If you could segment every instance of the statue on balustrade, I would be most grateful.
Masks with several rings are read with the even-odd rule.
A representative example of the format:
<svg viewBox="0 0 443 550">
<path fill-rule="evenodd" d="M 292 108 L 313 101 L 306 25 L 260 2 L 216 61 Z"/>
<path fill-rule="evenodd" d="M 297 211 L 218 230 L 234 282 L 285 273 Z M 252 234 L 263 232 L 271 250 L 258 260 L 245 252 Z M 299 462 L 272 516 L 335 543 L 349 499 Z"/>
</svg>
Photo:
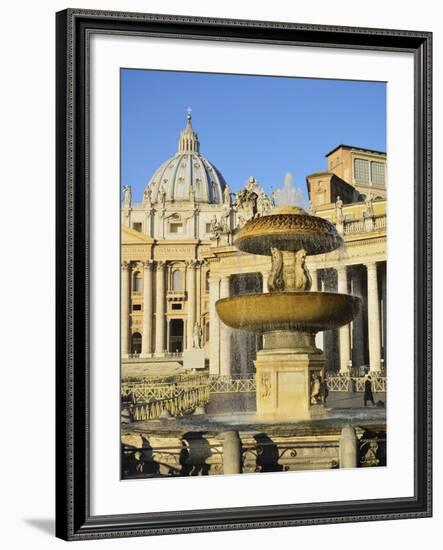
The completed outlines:
<svg viewBox="0 0 443 550">
<path fill-rule="evenodd" d="M 344 222 L 343 207 L 343 202 L 340 196 L 337 196 L 336 205 L 336 219 L 338 224 L 342 224 Z"/>
<path fill-rule="evenodd" d="M 202 333 L 202 329 L 199 323 L 195 322 L 193 329 L 193 347 L 195 348 L 199 348 L 201 347 Z"/>
<path fill-rule="evenodd" d="M 123 201 L 125 207 L 131 207 L 132 195 L 131 185 L 125 185 L 123 189 L 124 196 Z"/>
<path fill-rule="evenodd" d="M 373 203 L 374 197 L 372 193 L 368 193 L 370 194 L 365 198 L 365 202 L 366 212 L 365 211 L 366 217 L 372 217 L 374 216 L 374 212 Z"/>
</svg>

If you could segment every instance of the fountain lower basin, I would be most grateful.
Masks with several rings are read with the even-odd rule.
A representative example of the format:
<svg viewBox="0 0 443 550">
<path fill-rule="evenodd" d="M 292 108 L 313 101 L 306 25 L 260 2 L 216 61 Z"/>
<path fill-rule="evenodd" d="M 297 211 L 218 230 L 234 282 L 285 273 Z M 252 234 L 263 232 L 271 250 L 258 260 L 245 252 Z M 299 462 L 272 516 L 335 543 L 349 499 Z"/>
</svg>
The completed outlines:
<svg viewBox="0 0 443 550">
<path fill-rule="evenodd" d="M 347 324 L 358 314 L 362 301 L 357 297 L 351 295 L 325 292 L 305 291 L 303 292 L 278 292 L 243 295 L 226 298 L 217 301 L 216 306 L 217 313 L 222 321 L 231 328 L 262 332 L 280 330 L 293 330 L 315 332 L 336 328 Z"/>
<path fill-rule="evenodd" d="M 258 351 L 254 364 L 256 371 L 256 388 L 257 418 L 263 420 L 310 420 L 321 417 L 327 413 L 320 390 L 325 359 L 323 352 L 315 346 L 315 333 L 321 331 L 339 327 L 348 324 L 360 310 L 361 300 L 357 297 L 345 294 L 309 291 L 290 291 L 242 295 L 222 299 L 216 302 L 216 310 L 221 320 L 231 328 L 263 333 L 263 349 Z"/>
</svg>

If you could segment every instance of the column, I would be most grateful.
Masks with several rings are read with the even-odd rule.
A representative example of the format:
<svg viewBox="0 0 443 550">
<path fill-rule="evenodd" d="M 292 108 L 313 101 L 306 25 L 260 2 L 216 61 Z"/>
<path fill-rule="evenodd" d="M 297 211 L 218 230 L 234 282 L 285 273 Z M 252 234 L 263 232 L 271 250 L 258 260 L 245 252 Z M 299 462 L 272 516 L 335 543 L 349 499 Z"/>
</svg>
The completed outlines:
<svg viewBox="0 0 443 550">
<path fill-rule="evenodd" d="M 374 261 L 370 263 L 366 264 L 367 270 L 368 298 L 367 296 L 368 316 L 368 331 L 370 372 L 379 372 L 381 369 L 381 350 L 380 327 L 380 312 L 378 292 L 377 269 L 377 265 Z"/>
<path fill-rule="evenodd" d="M 231 377 L 231 329 L 221 321 L 219 321 L 220 329 L 220 375 Z M 230 283 L 229 276 L 226 276 L 221 279 L 220 286 L 220 299 L 223 298 L 229 297 Z"/>
<path fill-rule="evenodd" d="M 317 269 L 311 269 L 310 272 L 311 277 L 312 281 L 311 287 L 311 291 L 318 291 L 318 274 Z"/>
<path fill-rule="evenodd" d="M 316 269 L 311 269 L 310 272 L 312 281 L 311 290 L 311 291 L 316 292 L 323 290 L 319 288 L 318 275 L 318 270 Z M 323 350 L 324 345 L 323 344 L 323 331 L 319 332 L 317 332 L 315 338 L 315 344 L 317 348 Z M 320 288 L 322 284 L 320 280 L 320 282 Z"/>
<path fill-rule="evenodd" d="M 386 361 L 387 355 L 386 332 L 386 321 L 387 317 L 386 314 L 387 302 L 386 304 L 387 296 L 387 280 L 386 261 L 381 264 L 381 287 L 380 291 L 381 297 L 381 308 L 380 312 L 381 328 L 381 349 L 382 353 L 381 366 L 382 369 L 386 369 L 387 365 Z"/>
<path fill-rule="evenodd" d="M 157 261 L 156 280 L 156 327 L 155 350 L 156 355 L 163 355 L 165 350 L 165 337 L 164 333 L 165 323 L 165 286 L 164 282 L 165 268 L 165 261 Z"/>
<path fill-rule="evenodd" d="M 237 474 L 242 473 L 242 449 L 241 440 L 237 431 L 228 431 L 220 435 L 223 442 L 223 474 Z"/>
<path fill-rule="evenodd" d="M 320 282 L 318 277 L 319 273 L 316 269 L 313 273 L 311 270 L 312 284 L 311 290 L 314 290 L 314 279 L 317 286 L 316 292 L 323 292 L 324 288 L 323 287 L 323 282 L 320 275 Z M 315 344 L 317 348 L 322 350 L 323 352 L 324 346 L 324 335 L 322 330 L 321 332 L 317 332 L 315 336 Z"/>
<path fill-rule="evenodd" d="M 153 313 L 152 302 L 152 276 L 153 260 L 148 260 L 143 263 L 144 271 L 143 294 L 143 321 L 142 344 L 142 356 L 147 357 L 152 351 L 152 317 Z"/>
<path fill-rule="evenodd" d="M 163 207 L 159 214 L 160 232 L 161 237 L 159 238 L 164 239 L 165 237 L 165 210 Z"/>
<path fill-rule="evenodd" d="M 367 338 L 365 333 L 364 326 L 365 295 L 363 287 L 362 272 L 359 266 L 353 266 L 351 278 L 351 285 L 352 283 L 351 293 L 355 296 L 360 297 L 363 303 L 362 309 L 352 321 L 353 330 L 352 333 L 352 359 L 354 367 L 360 367 L 366 363 L 365 357 L 366 341 Z"/>
<path fill-rule="evenodd" d="M 215 304 L 219 297 L 219 279 L 217 278 L 210 277 L 209 282 L 209 290 L 210 294 L 209 299 L 209 311 L 210 333 L 210 352 L 209 371 L 210 375 L 220 375 L 220 359 L 219 354 L 220 350 L 219 329 L 220 322 L 216 311 Z"/>
<path fill-rule="evenodd" d="M 127 357 L 129 353 L 129 312 L 130 290 L 130 262 L 123 261 L 121 265 L 121 357 Z"/>
<path fill-rule="evenodd" d="M 166 318 L 166 343 L 165 348 L 166 352 L 172 352 L 176 351 L 172 348 L 170 341 L 171 343 L 170 336 L 170 324 L 171 320 L 170 318 Z"/>
<path fill-rule="evenodd" d="M 148 207 L 146 211 L 145 218 L 145 233 L 148 237 L 152 237 L 152 216 L 153 212 L 152 207 Z"/>
<path fill-rule="evenodd" d="M 194 211 L 192 219 L 193 223 L 193 227 L 192 232 L 194 238 L 197 239 L 198 239 L 199 232 L 198 229 L 198 208 L 195 204 L 194 207 Z"/>
<path fill-rule="evenodd" d="M 358 443 L 355 428 L 350 425 L 345 425 L 342 429 L 339 446 L 339 468 L 357 468 L 357 459 Z"/>
<path fill-rule="evenodd" d="M 268 282 L 269 273 L 267 272 L 262 272 L 263 288 L 263 293 L 269 293 Z"/>
<path fill-rule="evenodd" d="M 350 349 L 350 327 L 349 324 L 340 328 L 339 331 L 340 355 L 340 374 L 347 374 L 349 371 Z M 341 266 L 337 268 L 338 286 L 338 293 L 348 294 L 347 273 L 346 266 Z"/>
<path fill-rule="evenodd" d="M 187 344 L 185 347 L 190 350 L 193 346 L 193 335 L 194 325 L 196 321 L 195 313 L 196 309 L 195 305 L 196 297 L 196 260 L 192 260 L 187 263 L 187 308 L 188 312 L 187 333 Z"/>
<path fill-rule="evenodd" d="M 201 324 L 201 312 L 202 290 L 202 269 L 201 271 L 202 262 L 197 260 L 196 271 L 196 301 L 195 299 L 196 307 L 196 319 L 199 324 Z M 202 348 L 203 346 L 203 337 L 202 339 Z M 202 329 L 204 332 L 204 328 L 202 325 Z"/>
</svg>

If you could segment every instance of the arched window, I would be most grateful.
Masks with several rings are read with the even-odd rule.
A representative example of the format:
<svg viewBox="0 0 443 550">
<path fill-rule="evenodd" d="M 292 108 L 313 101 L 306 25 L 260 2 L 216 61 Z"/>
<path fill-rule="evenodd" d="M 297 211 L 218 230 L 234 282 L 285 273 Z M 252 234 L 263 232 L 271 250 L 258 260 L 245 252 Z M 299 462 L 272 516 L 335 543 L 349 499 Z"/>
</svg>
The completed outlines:
<svg viewBox="0 0 443 550">
<path fill-rule="evenodd" d="M 210 282 L 209 278 L 210 276 L 210 272 L 209 269 L 206 273 L 205 280 L 205 286 L 206 292 L 209 292 L 210 286 Z"/>
<path fill-rule="evenodd" d="M 142 343 L 142 337 L 140 333 L 136 332 L 136 333 L 132 334 L 131 349 L 132 354 L 139 354 L 141 353 Z"/>
<path fill-rule="evenodd" d="M 180 270 L 174 270 L 172 274 L 172 290 L 181 290 L 183 289 L 182 280 L 182 274 Z"/>
<path fill-rule="evenodd" d="M 142 290 L 142 277 L 141 273 L 137 271 L 137 272 L 134 273 L 133 278 L 133 292 L 136 293 L 140 293 Z"/>
</svg>

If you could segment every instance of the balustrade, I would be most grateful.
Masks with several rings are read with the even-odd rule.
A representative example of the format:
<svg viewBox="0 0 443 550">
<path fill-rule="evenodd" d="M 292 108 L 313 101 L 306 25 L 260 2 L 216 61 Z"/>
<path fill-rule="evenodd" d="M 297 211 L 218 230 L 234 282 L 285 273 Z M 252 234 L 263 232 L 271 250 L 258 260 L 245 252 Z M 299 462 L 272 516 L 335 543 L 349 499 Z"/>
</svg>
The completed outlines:
<svg viewBox="0 0 443 550">
<path fill-rule="evenodd" d="M 371 225 L 366 224 L 364 220 L 353 220 L 345 221 L 343 227 L 344 234 L 350 234 L 354 233 L 367 232 L 369 227 L 371 231 L 376 231 L 384 229 L 387 227 L 387 219 L 386 215 L 377 216 L 371 219 L 374 221 Z"/>
<path fill-rule="evenodd" d="M 209 389 L 207 385 L 205 386 L 195 387 L 188 389 L 182 388 L 177 394 L 160 398 L 154 398 L 151 400 L 138 402 L 137 399 L 128 407 L 133 421 L 139 421 L 156 419 L 166 412 L 172 416 L 181 416 L 193 410 L 198 406 L 205 405 L 209 400 Z M 144 394 L 142 397 L 145 398 Z"/>
</svg>

